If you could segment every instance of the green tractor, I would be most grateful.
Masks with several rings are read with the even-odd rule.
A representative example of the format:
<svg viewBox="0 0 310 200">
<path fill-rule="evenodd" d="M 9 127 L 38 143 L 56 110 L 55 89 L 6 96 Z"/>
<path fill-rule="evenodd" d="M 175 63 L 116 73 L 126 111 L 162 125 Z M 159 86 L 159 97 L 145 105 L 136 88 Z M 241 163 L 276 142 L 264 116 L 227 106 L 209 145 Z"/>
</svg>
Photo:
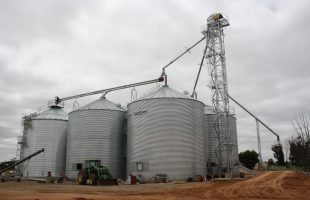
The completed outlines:
<svg viewBox="0 0 310 200">
<path fill-rule="evenodd" d="M 118 185 L 117 179 L 112 179 L 112 177 L 107 167 L 101 165 L 100 162 L 101 161 L 85 161 L 85 168 L 80 169 L 78 175 L 78 182 L 80 185 L 84 185 L 87 183 L 87 179 L 90 185 Z"/>
</svg>

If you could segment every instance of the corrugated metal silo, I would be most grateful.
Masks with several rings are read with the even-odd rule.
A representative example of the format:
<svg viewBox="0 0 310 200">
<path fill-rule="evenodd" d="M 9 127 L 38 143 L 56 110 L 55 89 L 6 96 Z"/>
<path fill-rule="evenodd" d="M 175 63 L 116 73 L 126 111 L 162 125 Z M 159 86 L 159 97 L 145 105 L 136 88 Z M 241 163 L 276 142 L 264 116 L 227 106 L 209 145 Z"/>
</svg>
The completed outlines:
<svg viewBox="0 0 310 200">
<path fill-rule="evenodd" d="M 206 106 L 205 109 L 205 118 L 206 140 L 207 161 L 208 169 L 208 174 L 211 174 L 216 172 L 217 171 L 218 159 L 218 154 L 217 156 L 218 148 L 218 138 L 215 130 L 214 123 L 217 117 L 213 107 L 211 106 Z M 238 146 L 237 135 L 236 118 L 234 114 L 229 115 L 229 132 L 231 133 L 232 151 L 232 160 L 231 164 L 234 166 L 238 161 L 239 160 L 238 155 Z M 222 155 L 223 159 L 222 163 L 224 169 L 225 168 L 227 167 L 228 158 L 227 155 L 226 146 L 222 146 Z M 226 119 L 222 118 L 221 117 L 220 124 L 221 127 L 225 127 L 226 123 Z M 233 173 L 237 173 L 235 169 Z M 222 140 L 224 139 L 223 137 Z"/>
<path fill-rule="evenodd" d="M 63 111 L 61 107 L 55 106 L 51 106 L 49 109 L 41 113 L 34 117 L 29 118 L 28 122 L 27 127 L 24 131 L 24 152 L 22 157 L 25 157 L 44 147 L 44 152 L 32 158 L 27 162 L 23 163 L 23 171 L 22 169 L 23 176 L 30 177 L 45 177 L 50 171 L 52 176 L 59 176 L 65 172 L 65 159 L 68 117 L 67 113 Z"/>
<path fill-rule="evenodd" d="M 113 178 L 122 177 L 124 176 L 125 161 L 124 158 L 124 127 L 126 111 L 104 97 L 101 98 L 78 109 L 69 113 L 69 126 L 67 144 L 67 150 L 66 173 L 67 177 L 75 178 L 77 177 L 78 169 L 84 166 L 85 161 L 95 161 L 108 168 Z"/>
<path fill-rule="evenodd" d="M 184 180 L 195 175 L 205 175 L 206 170 L 205 149 L 204 110 L 204 104 L 165 85 L 149 94 L 133 102 L 128 105 L 127 142 L 127 175 L 132 174 L 137 175 L 146 180 L 152 179 L 155 174 L 166 174 L 170 180 Z"/>
<path fill-rule="evenodd" d="M 208 174 L 211 174 L 215 172 L 216 170 L 216 166 L 218 163 L 218 158 L 216 152 L 216 148 L 218 145 L 218 140 L 216 134 L 215 128 L 214 127 L 214 123 L 216 119 L 216 115 L 212 106 L 205 105 L 205 120 L 206 140 L 206 148 L 207 166 L 207 170 Z"/>
<path fill-rule="evenodd" d="M 230 130 L 232 134 L 231 143 L 232 141 L 232 162 L 233 172 L 233 176 L 236 177 L 240 175 L 239 170 L 239 158 L 238 147 L 238 143 L 237 128 L 236 117 L 234 114 L 230 116 L 229 121 L 230 119 L 229 125 L 230 123 Z"/>
</svg>

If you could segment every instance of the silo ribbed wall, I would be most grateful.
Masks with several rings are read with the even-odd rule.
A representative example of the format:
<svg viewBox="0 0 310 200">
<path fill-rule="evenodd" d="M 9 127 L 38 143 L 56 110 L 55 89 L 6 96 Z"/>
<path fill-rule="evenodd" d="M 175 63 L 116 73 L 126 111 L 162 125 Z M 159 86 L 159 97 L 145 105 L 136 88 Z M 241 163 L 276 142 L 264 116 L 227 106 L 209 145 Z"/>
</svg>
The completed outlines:
<svg viewBox="0 0 310 200">
<path fill-rule="evenodd" d="M 140 175 L 146 180 L 150 179 L 156 174 L 167 174 L 168 178 L 172 180 L 184 180 L 195 175 L 205 175 L 205 141 L 204 118 L 204 104 L 198 101 L 192 99 L 172 98 L 156 98 L 140 100 L 132 103 L 128 106 L 127 159 L 127 175 L 131 174 Z M 143 163 L 143 170 L 138 170 L 137 163 Z"/>
<path fill-rule="evenodd" d="M 218 137 L 215 130 L 214 123 L 216 119 L 216 114 L 206 114 L 205 117 L 206 140 L 207 141 L 206 146 L 207 155 L 208 169 L 208 173 L 216 172 L 217 168 L 215 167 L 211 167 L 210 164 L 213 163 L 218 164 L 218 148 L 219 146 Z M 231 134 L 231 138 L 232 146 L 231 145 L 232 157 L 231 164 L 233 165 L 237 163 L 239 159 L 238 156 L 238 145 L 237 136 L 236 119 L 234 115 L 230 115 L 229 118 L 229 133 Z M 221 139 L 223 143 L 222 144 L 222 165 L 225 169 L 227 166 L 228 159 L 227 154 L 227 146 L 223 144 L 224 138 L 222 135 Z M 222 117 L 220 121 L 220 126 L 224 129 L 226 125 L 226 120 Z"/>
<path fill-rule="evenodd" d="M 77 163 L 83 164 L 87 160 L 100 160 L 102 165 L 106 166 L 109 170 L 113 178 L 123 177 L 125 164 L 124 161 L 123 143 L 124 137 L 124 126 L 125 112 L 113 110 L 88 109 L 90 110 L 79 110 L 69 113 L 69 126 L 67 146 L 66 176 L 76 179 L 78 171 L 76 168 Z"/>
<path fill-rule="evenodd" d="M 239 161 L 238 150 L 238 146 L 237 129 L 236 118 L 233 114 L 231 117 L 230 115 L 230 130 L 232 134 L 232 139 L 231 139 L 233 147 L 232 145 L 232 163 L 233 165 L 237 163 Z"/>
<path fill-rule="evenodd" d="M 41 119 L 33 119 L 27 131 L 27 148 L 25 148 L 25 152 L 23 158 L 27 156 L 44 147 L 44 152 L 43 152 L 27 161 L 23 164 L 24 168 L 23 173 L 24 176 L 33 177 L 46 177 L 49 171 L 54 176 L 59 176 L 65 172 L 65 157 L 66 147 L 67 121 L 63 120 Z"/>
<path fill-rule="evenodd" d="M 214 125 L 214 123 L 216 119 L 216 115 L 214 114 L 206 114 L 205 116 L 205 120 L 206 138 L 206 149 L 207 163 L 209 164 L 214 163 L 218 163 L 218 158 L 216 152 L 216 148 L 218 145 L 218 141 L 215 130 Z M 210 167 L 208 167 L 208 172 L 213 172 L 210 170 Z"/>
</svg>

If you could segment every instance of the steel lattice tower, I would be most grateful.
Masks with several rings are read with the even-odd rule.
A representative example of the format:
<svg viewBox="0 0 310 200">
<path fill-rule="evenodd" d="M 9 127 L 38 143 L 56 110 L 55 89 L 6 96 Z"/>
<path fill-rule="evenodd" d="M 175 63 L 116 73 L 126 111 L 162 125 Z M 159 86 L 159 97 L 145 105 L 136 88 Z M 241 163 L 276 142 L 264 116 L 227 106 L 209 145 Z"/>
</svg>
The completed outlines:
<svg viewBox="0 0 310 200">
<path fill-rule="evenodd" d="M 227 166 L 227 172 L 230 173 L 232 172 L 231 160 L 232 152 L 231 147 L 232 149 L 231 135 L 229 129 L 229 104 L 228 91 L 227 80 L 226 65 L 225 56 L 224 39 L 224 35 L 223 28 L 229 25 L 228 20 L 223 17 L 221 13 L 215 13 L 208 17 L 206 26 L 202 32 L 206 39 L 206 49 L 204 57 L 206 59 L 211 78 L 212 100 L 217 117 L 214 123 L 216 134 L 216 138 L 218 141 L 215 152 L 218 159 L 218 173 L 223 173 L 223 166 Z"/>
</svg>

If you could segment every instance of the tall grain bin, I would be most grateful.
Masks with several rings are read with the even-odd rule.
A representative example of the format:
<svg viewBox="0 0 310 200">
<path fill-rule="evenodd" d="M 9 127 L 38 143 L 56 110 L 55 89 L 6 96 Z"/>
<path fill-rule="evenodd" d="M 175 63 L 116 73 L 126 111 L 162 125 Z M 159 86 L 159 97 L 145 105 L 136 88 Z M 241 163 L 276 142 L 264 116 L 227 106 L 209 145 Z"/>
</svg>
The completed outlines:
<svg viewBox="0 0 310 200">
<path fill-rule="evenodd" d="M 239 170 L 239 159 L 238 146 L 238 142 L 237 129 L 236 116 L 234 115 L 230 115 L 230 119 L 229 117 L 230 123 L 229 121 L 230 126 L 230 130 L 232 134 L 231 140 L 232 144 L 232 162 L 233 172 L 233 176 L 235 176 L 235 177 L 240 175 Z"/>
<path fill-rule="evenodd" d="M 213 174 L 217 171 L 218 159 L 218 138 L 216 133 L 214 124 L 217 117 L 213 107 L 211 106 L 206 106 L 205 109 L 205 118 L 206 140 L 207 163 L 207 170 L 209 175 Z M 231 135 L 231 139 L 232 147 L 231 145 L 232 154 L 231 163 L 233 166 L 238 163 L 239 158 L 238 157 L 238 144 L 237 137 L 236 118 L 234 114 L 230 114 L 232 115 L 229 115 L 229 132 Z M 222 148 L 222 165 L 225 172 L 225 168 L 227 168 L 227 164 L 228 160 L 226 148 L 228 147 L 223 145 Z M 223 129 L 226 125 L 226 121 L 223 116 L 220 120 L 220 125 Z M 234 170 L 233 173 L 238 173 L 234 166 Z M 225 138 L 221 138 L 222 140 Z"/>
<path fill-rule="evenodd" d="M 127 175 L 132 174 L 137 175 L 146 180 L 150 180 L 157 174 L 166 174 L 170 180 L 184 180 L 195 175 L 205 175 L 206 170 L 205 149 L 204 110 L 204 104 L 165 85 L 149 94 L 133 102 L 128 105 L 127 142 Z"/>
<path fill-rule="evenodd" d="M 214 125 L 214 123 L 216 119 L 216 114 L 214 111 L 213 107 L 211 106 L 206 105 L 205 108 L 205 120 L 206 140 L 206 147 L 207 167 L 207 173 L 210 174 L 214 173 L 216 171 L 216 167 L 218 163 L 218 157 L 216 153 L 216 147 L 218 147 L 218 141 Z"/>
<path fill-rule="evenodd" d="M 113 178 L 122 177 L 124 176 L 125 161 L 124 158 L 124 122 L 126 113 L 124 109 L 118 106 L 104 97 L 101 98 L 69 113 L 69 125 L 67 145 L 66 175 L 71 178 L 76 178 L 77 176 L 78 170 L 84 167 L 85 162 L 92 162 L 106 166 L 109 170 Z"/>
<path fill-rule="evenodd" d="M 44 152 L 32 158 L 27 162 L 23 163 L 22 172 L 23 176 L 30 177 L 46 177 L 50 171 L 52 176 L 59 176 L 65 172 L 65 161 L 66 141 L 67 133 L 68 115 L 63 111 L 61 107 L 55 106 L 50 106 L 49 109 L 35 116 L 28 117 L 25 122 L 27 124 L 24 130 L 24 147 L 23 155 L 21 155 L 23 158 L 29 155 L 42 148 L 44 148 Z"/>
</svg>

